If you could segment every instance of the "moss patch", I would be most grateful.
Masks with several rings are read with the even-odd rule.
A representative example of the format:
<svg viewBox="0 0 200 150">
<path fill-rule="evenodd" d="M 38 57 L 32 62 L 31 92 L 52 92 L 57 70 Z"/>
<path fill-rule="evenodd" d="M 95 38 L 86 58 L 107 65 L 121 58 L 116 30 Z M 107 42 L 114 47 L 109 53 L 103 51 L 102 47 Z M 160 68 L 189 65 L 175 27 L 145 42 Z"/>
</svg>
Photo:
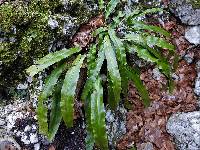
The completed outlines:
<svg viewBox="0 0 200 150">
<path fill-rule="evenodd" d="M 198 8 L 196 9 L 200 8 L 200 0 L 187 0 L 187 3 L 188 1 L 191 5 L 192 3 L 193 8 Z"/>
<path fill-rule="evenodd" d="M 48 53 L 48 49 L 52 43 L 52 41 L 63 41 L 63 44 L 67 44 L 68 39 L 76 30 L 80 24 L 86 21 L 97 11 L 92 11 L 89 6 L 93 6 L 81 0 L 60 1 L 60 0 L 49 1 L 43 0 L 35 0 L 27 1 L 17 0 L 13 1 L 5 2 L 0 5 L 0 42 L 1 40 L 0 49 L 0 87 L 6 88 L 8 87 L 15 86 L 15 84 L 24 79 L 25 75 L 24 70 L 32 64 L 34 60 L 43 56 Z M 58 20 L 59 27 L 53 30 L 49 27 L 48 23 L 49 17 Z"/>
</svg>

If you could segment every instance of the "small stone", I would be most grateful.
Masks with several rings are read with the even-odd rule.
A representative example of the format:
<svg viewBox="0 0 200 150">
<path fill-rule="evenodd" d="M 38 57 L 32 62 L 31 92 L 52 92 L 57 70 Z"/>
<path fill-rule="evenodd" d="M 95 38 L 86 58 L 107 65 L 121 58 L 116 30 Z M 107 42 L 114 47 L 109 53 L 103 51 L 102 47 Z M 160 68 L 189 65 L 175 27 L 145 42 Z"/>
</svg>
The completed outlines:
<svg viewBox="0 0 200 150">
<path fill-rule="evenodd" d="M 34 150 L 40 150 L 40 144 L 38 143 L 34 145 Z"/>
<path fill-rule="evenodd" d="M 199 72 L 195 82 L 195 86 L 194 91 L 196 95 L 200 96 L 200 74 Z"/>
<path fill-rule="evenodd" d="M 50 18 L 48 21 L 48 25 L 52 28 L 50 29 L 54 29 L 58 27 L 59 26 L 57 21 L 54 19 Z"/>
<path fill-rule="evenodd" d="M 169 134 L 174 137 L 176 145 L 177 146 L 179 150 L 199 150 L 200 148 L 200 111 L 196 111 L 194 112 L 173 114 L 169 119 L 166 127 Z"/>
<path fill-rule="evenodd" d="M 26 135 L 22 135 L 21 140 L 23 143 L 27 145 L 31 143 L 29 139 L 28 141 L 28 137 Z"/>
<path fill-rule="evenodd" d="M 20 90 L 24 90 L 28 88 L 28 84 L 18 84 L 17 89 Z"/>
<path fill-rule="evenodd" d="M 27 125 L 24 130 L 24 132 L 27 132 L 31 130 L 31 126 Z"/>
<path fill-rule="evenodd" d="M 2 119 L 0 119 L 0 126 L 1 126 L 5 125 L 5 121 Z"/>
<path fill-rule="evenodd" d="M 162 75 L 158 68 L 154 68 L 156 69 L 153 69 L 153 78 L 156 80 L 160 80 L 160 79 Z"/>
<path fill-rule="evenodd" d="M 33 143 L 37 143 L 38 141 L 38 139 L 37 134 L 35 134 L 31 133 L 30 136 L 30 142 Z"/>
<path fill-rule="evenodd" d="M 192 4 L 193 3 L 188 0 L 170 0 L 170 9 L 182 22 L 182 23 L 190 25 L 200 25 L 200 8 L 194 8 Z"/>
<path fill-rule="evenodd" d="M 149 142 L 141 144 L 142 150 L 154 150 L 153 144 Z"/>
<path fill-rule="evenodd" d="M 191 43 L 196 45 L 200 44 L 200 26 L 194 26 L 192 27 L 188 27 L 188 28 L 185 34 L 185 38 Z"/>
</svg>

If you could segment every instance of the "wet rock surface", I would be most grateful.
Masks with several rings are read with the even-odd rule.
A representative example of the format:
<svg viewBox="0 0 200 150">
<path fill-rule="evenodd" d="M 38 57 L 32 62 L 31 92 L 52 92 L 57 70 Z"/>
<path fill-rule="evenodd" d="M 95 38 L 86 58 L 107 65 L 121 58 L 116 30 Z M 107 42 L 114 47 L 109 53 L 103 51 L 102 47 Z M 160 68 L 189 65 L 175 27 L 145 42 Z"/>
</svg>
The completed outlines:
<svg viewBox="0 0 200 150">
<path fill-rule="evenodd" d="M 182 113 L 173 114 L 169 119 L 167 125 L 167 131 L 174 137 L 176 144 L 177 148 L 180 150 L 199 150 L 200 148 L 200 111 L 194 111 L 196 112 Z"/>
<path fill-rule="evenodd" d="M 189 25 L 200 25 L 200 10 L 199 3 L 197 0 L 196 2 L 193 0 L 170 0 L 170 9 L 182 22 L 183 23 Z M 198 6 L 196 9 L 195 6 Z"/>
</svg>

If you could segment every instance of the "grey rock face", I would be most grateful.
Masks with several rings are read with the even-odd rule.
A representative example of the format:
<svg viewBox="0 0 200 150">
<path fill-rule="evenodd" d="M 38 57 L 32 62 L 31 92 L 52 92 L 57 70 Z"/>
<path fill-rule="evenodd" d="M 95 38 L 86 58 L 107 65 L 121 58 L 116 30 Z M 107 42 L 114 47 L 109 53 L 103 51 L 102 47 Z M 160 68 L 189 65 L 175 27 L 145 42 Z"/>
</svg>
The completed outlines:
<svg viewBox="0 0 200 150">
<path fill-rule="evenodd" d="M 200 44 L 200 25 L 198 26 L 188 27 L 185 34 L 185 38 L 191 43 L 196 45 Z"/>
<path fill-rule="evenodd" d="M 183 23 L 189 25 L 200 25 L 200 8 L 193 8 L 192 3 L 188 2 L 188 0 L 171 0 L 170 3 L 171 4 L 170 7 L 171 11 L 178 17 L 179 17 L 182 22 Z"/>
<path fill-rule="evenodd" d="M 106 128 L 107 128 L 109 144 L 112 148 L 113 149 L 115 149 L 116 144 L 117 140 L 119 140 L 122 135 L 126 133 L 126 125 L 125 127 L 126 121 L 125 123 L 126 119 L 126 114 L 127 110 L 121 105 L 119 106 L 118 106 L 117 110 L 114 112 L 109 109 L 106 112 Z"/>
<path fill-rule="evenodd" d="M 199 150 L 200 148 L 200 111 L 196 111 L 196 112 L 183 113 L 179 113 L 172 115 L 169 119 L 166 127 L 169 134 L 174 137 L 176 145 L 177 145 L 177 149 L 182 150 Z"/>
</svg>

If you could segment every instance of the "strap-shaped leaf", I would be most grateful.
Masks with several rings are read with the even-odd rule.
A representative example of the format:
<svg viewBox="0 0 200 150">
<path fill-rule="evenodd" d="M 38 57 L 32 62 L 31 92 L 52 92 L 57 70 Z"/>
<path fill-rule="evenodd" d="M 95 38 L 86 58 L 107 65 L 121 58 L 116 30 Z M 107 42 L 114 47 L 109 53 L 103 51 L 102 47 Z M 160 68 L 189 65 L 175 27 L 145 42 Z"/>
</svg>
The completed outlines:
<svg viewBox="0 0 200 150">
<path fill-rule="evenodd" d="M 122 24 L 123 19 L 120 18 L 122 18 L 126 15 L 121 11 L 119 11 L 117 16 L 113 18 L 113 24 L 112 22 L 111 26 L 113 29 L 119 26 L 120 24 L 121 22 Z"/>
<path fill-rule="evenodd" d="M 175 46 L 171 44 L 165 40 L 158 37 L 152 36 L 150 35 L 146 37 L 146 41 L 148 46 L 151 47 L 155 45 L 162 48 L 171 50 L 172 51 L 176 50 L 175 49 Z"/>
<path fill-rule="evenodd" d="M 116 59 L 115 52 L 111 44 L 111 42 L 108 36 L 105 36 L 104 41 L 104 47 L 103 47 L 105 52 L 105 56 L 107 61 L 107 66 L 109 77 L 109 81 L 108 79 L 109 85 L 108 89 L 109 91 L 109 100 L 108 100 L 110 105 L 112 109 L 115 109 L 117 106 L 120 100 L 121 86 L 121 79 L 118 67 L 118 64 Z"/>
<path fill-rule="evenodd" d="M 118 59 L 120 63 L 121 64 L 125 65 L 127 64 L 126 57 L 125 47 L 122 42 L 121 39 L 118 38 L 116 34 L 114 29 L 110 29 L 109 31 L 108 29 L 109 36 L 112 42 L 113 43 L 116 50 L 116 54 Z"/>
<path fill-rule="evenodd" d="M 100 71 L 101 68 L 105 58 L 104 51 L 102 50 L 102 46 L 100 46 L 100 50 L 98 51 L 97 58 L 96 57 L 97 48 L 96 45 L 92 45 L 89 50 L 89 52 L 87 56 L 88 66 L 88 78 L 84 87 L 84 89 L 82 93 L 82 100 L 84 100 L 85 111 L 86 119 L 87 126 L 86 127 L 87 132 L 86 143 L 86 150 L 90 150 L 93 148 L 94 142 L 93 131 L 91 121 L 91 102 L 90 95 L 91 97 L 93 87 L 98 75 L 99 75 Z"/>
<path fill-rule="evenodd" d="M 175 48 L 174 45 L 171 44 L 163 39 L 149 35 L 148 36 L 144 36 L 139 34 L 131 33 L 133 34 L 127 34 L 125 37 L 126 40 L 132 41 L 138 44 L 143 45 L 145 44 L 146 45 L 150 47 L 156 46 L 166 49 L 170 49 L 168 50 L 174 51 Z"/>
<path fill-rule="evenodd" d="M 30 76 L 33 76 L 39 72 L 50 66 L 55 63 L 60 61 L 61 60 L 70 56 L 75 53 L 79 52 L 81 49 L 78 47 L 74 47 L 76 48 L 65 49 L 51 53 L 42 58 L 35 63 L 36 64 L 31 66 L 26 70 L 27 72 L 27 74 L 28 72 Z"/>
<path fill-rule="evenodd" d="M 93 125 L 91 121 L 91 97 L 92 91 L 90 91 L 87 96 L 87 99 L 86 97 L 84 102 L 85 109 L 85 113 L 86 123 L 86 127 L 87 135 L 85 140 L 86 146 L 86 150 L 92 150 L 95 142 L 93 131 Z M 93 88 L 93 85 L 92 86 Z"/>
<path fill-rule="evenodd" d="M 46 102 L 48 98 L 52 93 L 52 91 L 54 87 L 58 80 L 58 79 L 66 65 L 64 64 L 59 66 L 54 70 L 53 71 L 46 80 L 45 82 L 45 86 L 43 90 L 38 99 L 37 118 L 38 116 L 39 128 L 40 132 L 46 135 L 48 135 L 48 128 L 47 117 L 47 113 L 48 109 L 47 108 L 44 104 L 45 100 Z"/>
<path fill-rule="evenodd" d="M 97 60 L 94 55 L 95 55 L 96 49 L 96 45 L 93 46 L 92 45 L 89 51 L 89 54 L 87 55 L 88 63 L 88 78 L 84 87 L 84 89 L 82 93 L 82 100 L 85 100 L 87 98 L 89 91 L 93 90 L 92 89 L 93 83 L 96 79 L 100 72 L 102 66 L 105 59 L 105 55 L 103 50 L 102 48 L 104 47 L 100 46 L 100 50 L 98 51 Z"/>
<path fill-rule="evenodd" d="M 105 118 L 105 113 L 103 99 L 103 88 L 101 84 L 100 78 L 97 78 L 95 83 L 94 86 L 94 90 L 92 94 L 91 95 L 91 120 L 93 131 L 94 136 L 96 145 L 101 147 L 101 149 L 106 150 L 108 150 L 108 144 L 106 131 Z"/>
<path fill-rule="evenodd" d="M 145 16 L 146 14 L 150 14 L 151 13 L 163 12 L 163 9 L 162 8 L 151 8 L 151 9 L 146 9 L 146 10 L 142 11 L 142 13 L 139 13 L 137 15 L 135 15 L 136 13 L 133 16 L 128 16 L 132 18 L 139 18 L 139 17 Z M 137 11 L 136 11 L 137 12 Z"/>
<path fill-rule="evenodd" d="M 101 12 L 104 8 L 104 0 L 98 0 L 99 8 Z"/>
<path fill-rule="evenodd" d="M 74 66 L 70 69 L 66 73 L 61 92 L 61 104 L 60 102 L 61 108 L 62 116 L 65 123 L 68 127 L 72 127 L 73 125 L 74 106 L 74 100 L 76 92 L 75 94 L 75 92 L 77 84 L 79 77 L 80 69 L 85 58 L 85 55 L 81 56 L 80 55 L 75 59 L 74 64 Z"/>
<path fill-rule="evenodd" d="M 140 21 L 137 21 L 133 19 L 127 24 L 133 28 L 137 30 L 147 30 L 162 34 L 163 35 L 167 37 L 170 37 L 170 33 L 164 29 L 158 26 L 150 25 L 148 25 Z"/>
<path fill-rule="evenodd" d="M 162 71 L 162 73 L 168 77 L 170 77 L 171 71 L 170 65 L 167 61 L 166 58 L 165 58 L 162 56 L 161 55 L 157 58 L 151 55 L 148 50 L 140 45 L 133 45 L 128 47 L 130 53 L 132 53 L 132 51 L 135 51 L 137 53 L 138 57 L 139 57 L 147 61 L 151 62 L 156 63 L 158 68 Z M 151 48 L 150 51 L 152 50 Z"/>
<path fill-rule="evenodd" d="M 126 64 L 127 66 L 126 54 L 125 47 L 122 42 L 121 39 L 118 38 L 114 30 L 112 29 L 108 30 L 109 36 L 112 42 L 113 43 L 116 50 L 116 54 L 119 66 L 119 69 L 121 77 L 122 91 L 124 95 L 127 95 L 128 79 L 126 75 Z"/>
<path fill-rule="evenodd" d="M 129 52 L 132 53 L 133 51 L 136 52 L 138 57 L 150 62 L 157 63 L 158 61 L 158 59 L 153 56 L 152 57 L 152 53 L 151 55 L 148 50 L 143 47 L 139 45 L 133 45 L 129 47 Z"/>
<path fill-rule="evenodd" d="M 107 27 L 101 27 L 97 29 L 91 34 L 95 37 L 101 33 L 104 32 L 108 30 Z"/>
<path fill-rule="evenodd" d="M 138 91 L 139 95 L 142 97 L 143 103 L 145 106 L 146 107 L 148 107 L 150 104 L 150 99 L 148 93 L 148 91 L 147 91 L 145 86 L 143 84 L 141 80 L 139 74 L 138 76 L 137 71 L 132 68 L 128 66 L 127 67 L 127 71 L 128 69 L 127 74 L 128 78 L 133 81 L 133 82 L 135 86 Z"/>
<path fill-rule="evenodd" d="M 116 7 L 117 5 L 120 1 L 121 0 L 110 0 L 110 2 L 108 4 L 107 9 L 106 7 L 105 18 L 107 19 L 109 16 L 113 11 Z"/>
<path fill-rule="evenodd" d="M 50 119 L 49 126 L 49 130 L 48 137 L 49 141 L 52 141 L 55 136 L 55 135 L 57 132 L 62 118 L 60 106 L 61 94 L 61 85 L 59 84 L 60 85 L 56 86 L 53 94 L 51 108 Z"/>
</svg>

